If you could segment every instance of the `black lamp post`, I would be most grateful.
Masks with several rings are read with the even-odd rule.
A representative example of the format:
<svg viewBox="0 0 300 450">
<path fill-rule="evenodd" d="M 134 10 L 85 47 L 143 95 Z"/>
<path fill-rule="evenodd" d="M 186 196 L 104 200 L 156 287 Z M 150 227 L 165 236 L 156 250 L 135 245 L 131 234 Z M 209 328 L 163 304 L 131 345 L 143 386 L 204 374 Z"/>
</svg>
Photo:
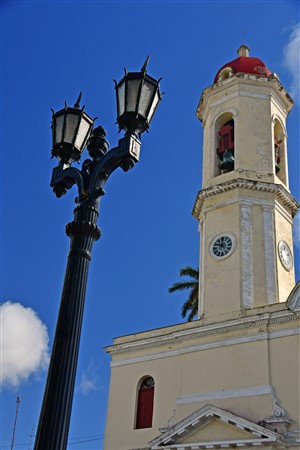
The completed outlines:
<svg viewBox="0 0 300 450">
<path fill-rule="evenodd" d="M 125 172 L 132 168 L 139 160 L 140 142 L 137 136 L 147 130 L 161 97 L 159 82 L 149 76 L 146 72 L 148 57 L 141 71 L 136 73 L 126 73 L 120 82 L 116 83 L 117 105 L 117 121 L 119 128 L 125 130 L 125 136 L 119 140 L 118 146 L 108 151 L 108 143 L 105 138 L 106 132 L 100 125 L 93 130 L 93 120 L 80 107 L 81 93 L 73 108 L 66 106 L 52 116 L 53 147 L 52 156 L 58 157 L 59 163 L 53 170 L 51 185 L 56 196 L 60 197 L 76 183 L 78 188 L 77 206 L 74 211 L 74 220 L 66 226 L 66 233 L 70 238 L 70 248 L 54 341 L 34 449 L 39 450 L 66 450 L 71 413 L 77 365 L 88 272 L 93 243 L 100 238 L 101 232 L 97 225 L 100 198 L 104 193 L 104 186 L 111 173 L 120 166 Z M 74 161 L 79 161 L 86 145 L 91 158 L 84 161 L 80 170 L 71 166 Z"/>
</svg>

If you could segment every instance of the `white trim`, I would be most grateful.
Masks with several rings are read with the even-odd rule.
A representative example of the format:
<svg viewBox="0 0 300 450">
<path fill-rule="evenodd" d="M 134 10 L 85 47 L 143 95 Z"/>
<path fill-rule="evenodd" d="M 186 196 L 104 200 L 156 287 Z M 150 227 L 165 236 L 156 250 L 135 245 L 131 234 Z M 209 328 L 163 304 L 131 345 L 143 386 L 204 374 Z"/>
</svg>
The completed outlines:
<svg viewBox="0 0 300 450">
<path fill-rule="evenodd" d="M 263 208 L 267 207 L 272 208 L 276 210 L 291 224 L 293 224 L 293 220 L 290 215 L 288 215 L 286 211 L 279 202 L 275 198 L 275 201 L 267 201 L 264 199 L 251 198 L 241 195 L 236 196 L 236 197 L 221 201 L 212 205 L 207 207 L 204 214 L 210 211 L 240 202 L 246 203 L 250 205 L 262 206 Z"/>
<path fill-rule="evenodd" d="M 272 394 L 273 391 L 271 385 L 266 385 L 264 386 L 260 386 L 238 389 L 227 390 L 210 392 L 191 395 L 182 396 L 177 398 L 176 404 L 186 404 L 204 401 L 216 400 L 232 398 L 247 397 L 251 396 L 264 395 Z"/>
<path fill-rule="evenodd" d="M 210 404 L 207 404 L 202 407 L 185 418 L 170 428 L 166 430 L 159 436 L 151 440 L 148 444 L 152 450 L 157 449 L 165 448 L 166 450 L 171 448 L 178 449 L 189 449 L 207 448 L 211 448 L 223 446 L 226 447 L 228 446 L 233 447 L 244 445 L 263 444 L 267 444 L 281 442 L 281 436 L 274 432 L 229 412 L 216 407 Z M 234 429 L 235 427 L 241 430 L 247 431 L 249 438 L 239 439 L 194 442 L 184 443 L 179 443 L 180 436 L 185 433 L 187 434 L 194 433 L 196 423 L 196 428 L 200 429 L 209 424 L 212 417 L 229 424 L 230 428 Z"/>
<path fill-rule="evenodd" d="M 282 100 L 278 95 L 276 91 L 274 95 L 274 93 L 271 94 L 271 102 L 277 109 L 284 118 L 286 120 L 288 112 L 286 106 L 282 101 Z M 285 123 L 284 129 L 286 130 L 286 125 Z M 272 119 L 275 114 L 277 115 L 277 113 L 273 114 Z"/>
<path fill-rule="evenodd" d="M 203 221 L 201 225 L 202 230 L 200 230 L 200 280 L 199 291 L 198 318 L 202 317 L 203 314 L 205 314 L 205 294 L 204 296 L 205 289 L 204 291 L 205 285 L 205 271 L 206 263 L 205 265 L 206 248 L 205 244 L 206 234 L 206 220 L 203 220 Z M 206 213 L 203 214 L 205 215 L 204 219 L 206 219 Z"/>
<path fill-rule="evenodd" d="M 255 314 L 240 317 L 240 311 L 233 314 L 231 319 L 220 321 L 205 324 L 197 321 L 178 324 L 120 337 L 114 339 L 114 344 L 110 346 L 104 347 L 108 354 L 118 354 L 126 352 L 143 350 L 150 347 L 157 347 L 161 345 L 172 345 L 178 341 L 182 342 L 188 339 L 198 339 L 205 336 L 220 335 L 224 333 L 256 327 L 264 327 L 268 324 L 286 323 L 298 319 L 286 306 L 279 303 L 270 306 L 269 308 L 261 307 L 251 311 Z"/>
<path fill-rule="evenodd" d="M 291 216 L 292 215 L 289 215 L 282 205 L 275 200 L 275 209 L 288 221 L 291 225 L 293 224 L 293 220 Z"/>
<path fill-rule="evenodd" d="M 276 302 L 278 298 L 277 291 L 276 269 L 275 250 L 275 235 L 274 218 L 273 213 L 274 209 L 265 205 L 263 207 L 263 216 L 264 238 L 265 262 L 265 273 L 266 291 L 267 303 L 271 304 Z"/>
<path fill-rule="evenodd" d="M 113 362 L 112 360 L 110 366 L 112 367 L 116 367 L 125 365 L 134 364 L 147 361 L 156 360 L 164 358 L 178 356 L 184 354 L 191 353 L 214 348 L 218 348 L 227 346 L 264 340 L 269 339 L 291 336 L 296 335 L 300 335 L 300 330 L 298 326 L 297 328 L 285 329 L 274 332 L 266 333 L 268 332 L 244 336 L 239 338 L 233 338 L 210 343 L 197 345 L 176 350 L 166 351 L 138 357 L 130 358 Z"/>
<path fill-rule="evenodd" d="M 225 200 L 223 200 L 213 205 L 206 208 L 205 212 L 207 212 L 230 205 L 237 203 L 243 202 L 244 204 L 253 205 L 260 205 L 258 206 L 265 205 L 265 204 L 271 207 L 271 206 L 275 207 L 273 202 L 267 202 L 263 199 L 259 200 L 260 199 L 250 199 L 245 196 L 239 195 L 235 197 Z"/>
<path fill-rule="evenodd" d="M 252 308 L 254 303 L 253 298 L 253 275 L 252 252 L 252 237 L 251 214 L 251 207 L 245 202 L 241 202 L 241 208 L 240 206 L 241 216 L 241 226 L 240 224 L 241 237 L 240 241 L 241 255 L 242 297 L 242 308 Z"/>
<path fill-rule="evenodd" d="M 284 115 L 282 110 L 281 113 L 284 117 L 285 120 L 283 122 L 281 115 L 280 115 L 276 112 L 272 114 L 271 119 L 274 125 L 276 120 L 280 123 L 284 136 L 287 137 L 286 122 L 286 115 L 285 113 Z M 277 105 L 277 109 L 281 109 L 278 107 Z"/>
<path fill-rule="evenodd" d="M 194 205 L 192 213 L 195 218 L 199 219 L 204 202 L 206 198 L 216 197 L 215 196 L 238 188 L 243 189 L 247 189 L 262 192 L 273 193 L 280 199 L 283 206 L 289 209 L 292 217 L 296 214 L 300 207 L 300 205 L 290 193 L 283 184 L 278 184 L 248 180 L 242 178 L 238 178 L 207 188 L 203 189 L 199 191 Z"/>
<path fill-rule="evenodd" d="M 271 102 L 272 95 L 271 97 L 271 93 L 267 94 L 263 94 L 251 93 L 245 90 L 237 90 L 236 92 L 230 93 L 227 95 L 222 97 L 222 98 L 210 103 L 210 109 L 211 109 L 216 106 L 218 106 L 236 97 L 248 97 L 258 99 L 263 99 L 270 100 Z M 228 112 L 226 111 L 224 110 L 224 112 Z"/>
<path fill-rule="evenodd" d="M 150 446 L 151 450 L 158 450 L 162 449 L 167 450 L 201 450 L 204 448 L 209 450 L 220 447 L 223 448 L 228 448 L 245 447 L 249 448 L 249 446 L 269 446 L 275 442 L 271 440 L 267 439 L 260 440 L 248 439 L 250 440 L 219 441 L 205 442 L 201 442 L 181 444 L 177 444 L 165 445 L 162 448 L 160 445 L 151 447 Z"/>
<path fill-rule="evenodd" d="M 204 124 L 211 109 L 211 105 L 215 105 L 215 102 L 210 102 L 211 97 L 213 97 L 217 94 L 223 91 L 238 89 L 246 85 L 245 89 L 249 86 L 255 85 L 256 89 L 269 86 L 269 90 L 270 94 L 265 94 L 265 98 L 271 102 L 273 102 L 283 115 L 285 117 L 295 103 L 278 79 L 267 77 L 262 77 L 253 75 L 250 79 L 249 74 L 245 74 L 237 73 L 221 82 L 218 82 L 206 88 L 202 91 L 196 112 L 197 116 Z M 234 95 L 242 95 L 245 90 L 241 90 Z M 259 94 L 256 94 L 258 98 L 262 98 Z M 226 100 L 226 95 L 222 99 Z"/>
</svg>

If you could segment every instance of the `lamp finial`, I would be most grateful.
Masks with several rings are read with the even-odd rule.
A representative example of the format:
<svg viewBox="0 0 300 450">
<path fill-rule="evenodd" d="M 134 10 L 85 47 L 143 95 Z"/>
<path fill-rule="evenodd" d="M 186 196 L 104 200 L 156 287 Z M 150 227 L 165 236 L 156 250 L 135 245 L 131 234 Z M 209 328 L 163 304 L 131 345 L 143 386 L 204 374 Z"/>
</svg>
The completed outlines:
<svg viewBox="0 0 300 450">
<path fill-rule="evenodd" d="M 147 67 L 150 57 L 150 55 L 148 55 L 143 66 L 141 70 L 141 72 L 146 73 L 147 71 Z"/>
<path fill-rule="evenodd" d="M 81 91 L 76 102 L 74 105 L 74 108 L 80 108 L 80 103 L 82 95 L 82 93 Z"/>
</svg>

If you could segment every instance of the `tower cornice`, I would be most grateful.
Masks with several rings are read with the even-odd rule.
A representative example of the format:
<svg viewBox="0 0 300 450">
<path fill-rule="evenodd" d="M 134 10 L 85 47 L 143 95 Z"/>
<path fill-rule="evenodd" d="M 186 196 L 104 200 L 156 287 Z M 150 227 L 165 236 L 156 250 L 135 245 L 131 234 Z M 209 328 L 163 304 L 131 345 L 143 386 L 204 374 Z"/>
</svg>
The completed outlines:
<svg viewBox="0 0 300 450">
<path fill-rule="evenodd" d="M 260 182 L 240 178 L 222 183 L 199 191 L 192 211 L 192 215 L 199 220 L 204 201 L 209 198 L 237 189 L 245 189 L 253 191 L 275 194 L 279 198 L 281 202 L 291 213 L 292 217 L 294 217 L 299 209 L 300 205 L 295 199 L 282 185 L 278 184 L 264 182 Z"/>
<path fill-rule="evenodd" d="M 202 92 L 198 106 L 196 111 L 196 115 L 201 122 L 205 122 L 206 113 L 205 113 L 210 96 L 217 92 L 228 89 L 234 86 L 239 83 L 247 84 L 251 85 L 255 85 L 255 87 L 266 87 L 273 88 L 277 92 L 284 104 L 288 114 L 294 103 L 292 98 L 279 80 L 278 76 L 275 73 L 267 77 L 263 77 L 251 74 L 238 73 L 233 75 L 206 88 Z"/>
</svg>

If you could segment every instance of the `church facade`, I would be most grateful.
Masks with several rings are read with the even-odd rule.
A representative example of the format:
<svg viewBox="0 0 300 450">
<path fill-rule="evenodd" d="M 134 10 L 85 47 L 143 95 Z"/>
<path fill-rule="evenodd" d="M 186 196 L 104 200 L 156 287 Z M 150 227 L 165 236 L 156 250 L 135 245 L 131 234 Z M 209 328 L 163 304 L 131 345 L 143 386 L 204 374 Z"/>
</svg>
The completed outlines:
<svg viewBox="0 0 300 450">
<path fill-rule="evenodd" d="M 293 101 L 276 74 L 272 74 L 260 59 L 251 57 L 247 46 L 243 45 L 238 49 L 238 58 L 224 65 L 217 73 L 212 85 L 203 90 L 197 111 L 204 128 L 203 159 L 203 185 L 196 198 L 193 214 L 198 221 L 201 236 L 200 267 L 199 320 L 117 338 L 106 350 L 112 356 L 110 389 L 104 450 L 172 449 L 191 450 L 241 447 L 248 449 L 259 446 L 268 449 L 295 449 L 300 447 L 300 284 L 295 285 L 292 234 L 292 221 L 300 205 L 289 192 L 286 118 L 293 105 Z"/>
</svg>

